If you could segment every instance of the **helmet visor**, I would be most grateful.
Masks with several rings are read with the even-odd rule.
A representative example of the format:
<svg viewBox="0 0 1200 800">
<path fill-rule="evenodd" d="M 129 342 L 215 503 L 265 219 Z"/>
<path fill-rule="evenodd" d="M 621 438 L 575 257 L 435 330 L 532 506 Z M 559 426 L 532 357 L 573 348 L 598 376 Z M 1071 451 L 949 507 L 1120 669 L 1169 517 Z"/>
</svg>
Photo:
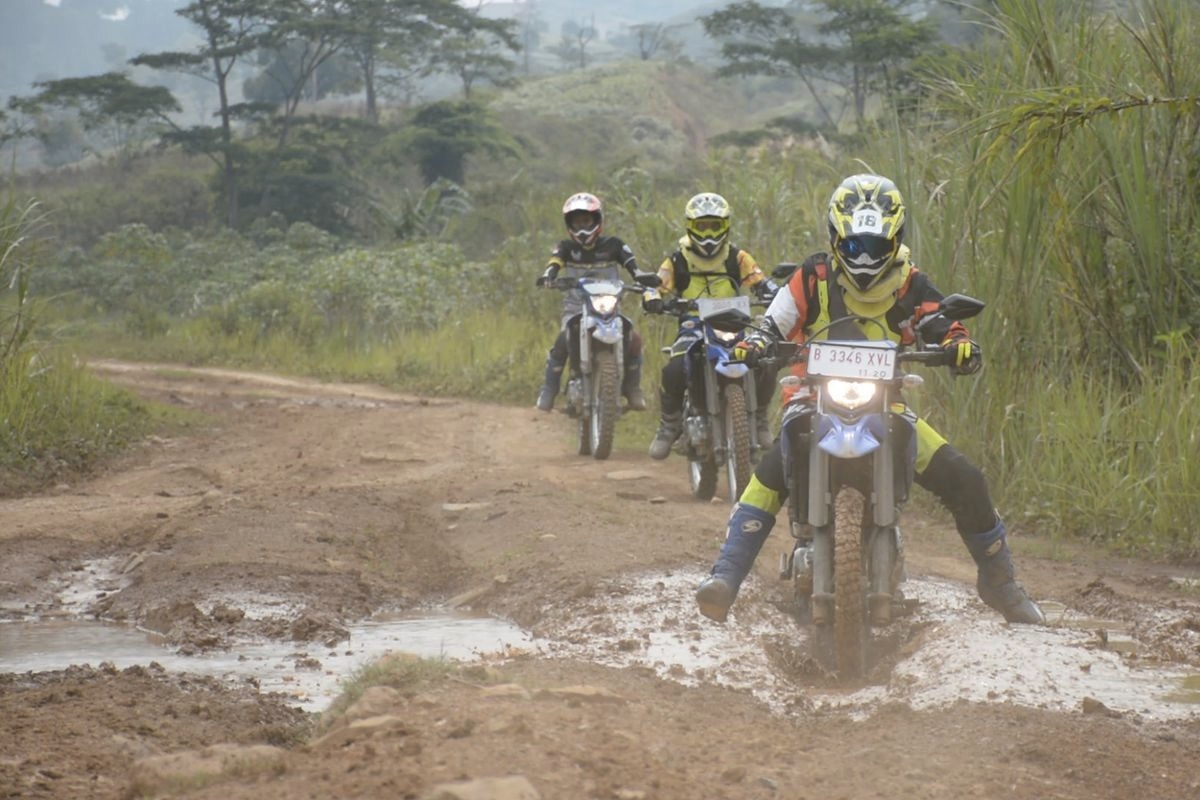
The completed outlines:
<svg viewBox="0 0 1200 800">
<path fill-rule="evenodd" d="M 569 213 L 566 218 L 567 227 L 572 231 L 577 232 L 590 232 L 590 229 L 599 226 L 598 216 L 594 212 L 578 210 Z"/>
<path fill-rule="evenodd" d="M 852 236 L 839 239 L 836 246 L 841 259 L 847 268 L 854 272 L 864 271 L 877 272 L 887 265 L 893 258 L 897 249 L 895 240 L 874 236 Z"/>
</svg>

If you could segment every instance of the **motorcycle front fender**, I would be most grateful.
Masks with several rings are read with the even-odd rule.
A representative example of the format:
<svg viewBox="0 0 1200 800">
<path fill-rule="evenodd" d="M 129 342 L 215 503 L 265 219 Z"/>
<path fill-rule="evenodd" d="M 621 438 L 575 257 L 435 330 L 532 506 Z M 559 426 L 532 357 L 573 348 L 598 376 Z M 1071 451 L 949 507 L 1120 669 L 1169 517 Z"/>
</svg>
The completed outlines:
<svg viewBox="0 0 1200 800">
<path fill-rule="evenodd" d="M 852 422 L 845 421 L 833 415 L 821 414 L 814 418 L 814 438 L 819 448 L 833 457 L 845 459 L 861 457 L 877 451 L 887 436 L 887 423 L 882 414 L 870 414 Z"/>
<path fill-rule="evenodd" d="M 719 374 L 732 379 L 737 379 L 746 375 L 749 371 L 749 367 L 744 363 L 732 361 L 724 361 L 716 364 L 715 369 Z"/>
<path fill-rule="evenodd" d="M 608 319 L 592 318 L 591 336 L 604 344 L 614 345 L 623 340 L 623 319 L 618 315 Z"/>
</svg>

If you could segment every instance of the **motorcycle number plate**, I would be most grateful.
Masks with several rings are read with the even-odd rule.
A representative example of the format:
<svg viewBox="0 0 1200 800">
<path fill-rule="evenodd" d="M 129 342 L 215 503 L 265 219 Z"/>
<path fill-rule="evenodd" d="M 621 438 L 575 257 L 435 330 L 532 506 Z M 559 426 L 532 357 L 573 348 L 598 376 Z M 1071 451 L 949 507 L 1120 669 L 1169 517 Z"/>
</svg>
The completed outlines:
<svg viewBox="0 0 1200 800">
<path fill-rule="evenodd" d="M 713 316 L 732 310 L 741 312 L 747 316 L 750 316 L 751 307 L 749 298 L 745 296 L 738 296 L 727 298 L 697 298 L 697 314 L 702 319 L 708 319 Z"/>
<path fill-rule="evenodd" d="M 807 361 L 807 371 L 810 375 L 839 378 L 888 380 L 895 377 L 897 348 L 890 343 L 869 343 L 813 342 L 810 346 Z"/>
</svg>

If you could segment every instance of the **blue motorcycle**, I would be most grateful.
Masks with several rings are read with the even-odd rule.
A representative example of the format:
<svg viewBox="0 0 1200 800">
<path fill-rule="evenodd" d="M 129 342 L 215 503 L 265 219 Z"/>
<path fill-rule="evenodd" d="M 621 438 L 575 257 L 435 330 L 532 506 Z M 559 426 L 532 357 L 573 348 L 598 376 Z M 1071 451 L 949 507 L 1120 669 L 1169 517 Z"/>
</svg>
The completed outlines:
<svg viewBox="0 0 1200 800">
<path fill-rule="evenodd" d="M 664 302 L 664 312 L 680 317 L 682 328 L 691 325 L 696 334 L 684 357 L 687 380 L 683 410 L 683 433 L 675 443 L 674 450 L 687 458 L 690 490 L 696 499 L 709 500 L 715 495 L 719 474 L 724 473 L 729 503 L 734 503 L 748 484 L 757 458 L 770 442 L 759 441 L 757 420 L 769 410 L 760 406 L 756 390 L 755 372 L 744 363 L 733 359 L 733 349 L 753 328 L 752 305 L 766 305 L 770 296 L 765 296 L 755 304 L 746 296 L 726 298 L 669 299 Z"/>
<path fill-rule="evenodd" d="M 568 415 L 577 419 L 579 427 L 578 451 L 580 455 L 590 455 L 599 460 L 607 459 L 611 453 L 616 424 L 622 412 L 620 402 L 622 378 L 624 373 L 624 339 L 632 329 L 632 321 L 620 312 L 620 299 L 624 293 L 641 293 L 646 285 L 657 285 L 657 275 L 639 276 L 639 285 L 627 286 L 621 280 L 595 277 L 561 277 L 554 280 L 553 287 L 563 291 L 577 291 L 582 295 L 583 309 L 566 321 L 570 351 L 570 372 L 566 390 Z"/>
<path fill-rule="evenodd" d="M 821 334 L 854 317 L 839 318 L 801 344 L 776 342 L 768 359 L 780 366 L 801 361 L 807 363 L 804 377 L 789 375 L 779 382 L 794 393 L 784 410 L 780 436 L 789 488 L 789 513 L 795 547 L 782 558 L 780 577 L 792 582 L 794 596 L 802 614 L 810 613 L 817 661 L 843 678 L 862 678 L 868 673 L 871 626 L 885 626 L 912 607 L 903 597 L 904 557 L 899 518 L 913 481 L 916 444 L 911 418 L 905 415 L 902 390 L 921 385 L 921 376 L 904 372 L 902 364 L 946 365 L 952 357 L 937 344 L 921 344 L 921 330 L 933 318 L 963 320 L 979 314 L 984 303 L 959 293 L 944 298 L 937 313 L 926 317 L 917 327 L 918 345 L 908 350 L 889 340 L 820 339 Z M 794 467 L 806 459 L 807 470 Z"/>
</svg>

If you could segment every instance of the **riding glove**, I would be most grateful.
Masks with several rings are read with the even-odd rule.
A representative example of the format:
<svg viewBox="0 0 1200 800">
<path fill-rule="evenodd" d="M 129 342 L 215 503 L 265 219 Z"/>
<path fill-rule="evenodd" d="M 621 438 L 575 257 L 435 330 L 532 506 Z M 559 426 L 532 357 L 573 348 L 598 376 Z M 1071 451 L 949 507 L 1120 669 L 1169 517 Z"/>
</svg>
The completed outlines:
<svg viewBox="0 0 1200 800">
<path fill-rule="evenodd" d="M 958 375 L 970 375 L 978 371 L 982 365 L 982 348 L 976 343 L 969 339 L 956 339 L 943 342 L 942 348 L 953 356 L 952 366 Z"/>
</svg>

